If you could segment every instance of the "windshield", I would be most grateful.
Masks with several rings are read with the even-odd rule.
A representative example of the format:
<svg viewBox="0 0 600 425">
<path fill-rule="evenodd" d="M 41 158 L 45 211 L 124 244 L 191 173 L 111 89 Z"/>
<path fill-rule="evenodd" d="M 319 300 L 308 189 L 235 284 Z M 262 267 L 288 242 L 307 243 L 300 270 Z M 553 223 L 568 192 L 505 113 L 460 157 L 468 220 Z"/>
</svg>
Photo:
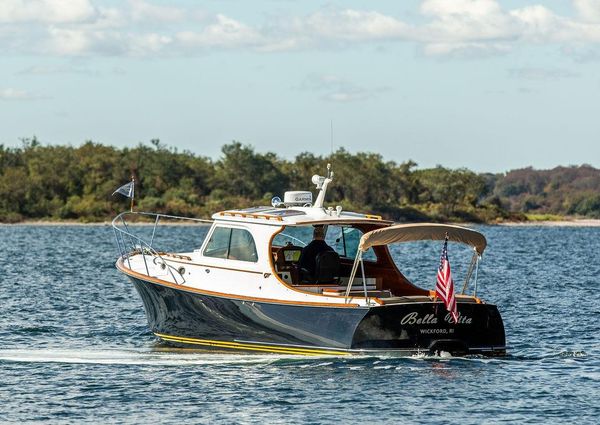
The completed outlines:
<svg viewBox="0 0 600 425">
<path fill-rule="evenodd" d="M 357 252 L 360 239 L 363 234 L 361 230 L 350 226 L 332 225 L 328 225 L 325 239 L 326 243 L 337 252 L 340 257 L 345 258 L 354 259 Z M 308 226 L 286 227 L 283 231 L 276 236 L 273 241 L 273 246 L 284 246 L 289 244 L 300 247 L 308 245 L 313 239 L 313 225 Z M 376 255 L 371 248 L 363 256 L 364 261 L 377 261 Z"/>
<path fill-rule="evenodd" d="M 273 246 L 284 246 L 290 244 L 296 246 L 303 247 L 307 245 L 312 241 L 313 233 L 313 226 L 305 226 L 293 227 L 289 227 L 285 227 L 283 231 L 276 235 L 273 241 Z"/>
</svg>

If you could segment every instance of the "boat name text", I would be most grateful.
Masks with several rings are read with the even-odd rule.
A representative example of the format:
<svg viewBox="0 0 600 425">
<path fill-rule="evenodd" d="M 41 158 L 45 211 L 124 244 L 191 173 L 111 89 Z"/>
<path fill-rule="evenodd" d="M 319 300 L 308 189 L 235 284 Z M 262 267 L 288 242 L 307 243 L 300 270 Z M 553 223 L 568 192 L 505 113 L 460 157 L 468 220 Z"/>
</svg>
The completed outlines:
<svg viewBox="0 0 600 425">
<path fill-rule="evenodd" d="M 438 318 L 433 314 L 425 314 L 424 316 L 420 316 L 418 312 L 412 312 L 405 315 L 401 320 L 402 325 L 408 324 L 409 325 L 433 324 L 438 324 Z M 459 316 L 456 324 L 472 324 L 472 317 L 464 316 L 459 313 Z M 455 324 L 454 320 L 449 312 L 444 318 L 444 321 L 450 324 Z"/>
</svg>

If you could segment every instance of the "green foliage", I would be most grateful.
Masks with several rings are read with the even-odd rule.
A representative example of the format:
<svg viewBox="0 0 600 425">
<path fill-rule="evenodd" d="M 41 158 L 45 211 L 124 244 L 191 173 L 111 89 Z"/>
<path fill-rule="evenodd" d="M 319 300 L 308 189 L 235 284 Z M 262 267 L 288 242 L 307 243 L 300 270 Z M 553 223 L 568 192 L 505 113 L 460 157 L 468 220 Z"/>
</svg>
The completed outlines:
<svg viewBox="0 0 600 425">
<path fill-rule="evenodd" d="M 557 167 L 551 170 L 536 170 L 529 168 L 511 171 L 498 180 L 492 195 L 501 200 L 502 204 L 509 210 L 527 213 L 527 217 L 534 218 L 540 215 L 562 216 L 567 215 L 584 216 L 594 218 L 600 218 L 600 171 L 588 165 L 581 166 Z"/>
<path fill-rule="evenodd" d="M 459 207 L 468 207 L 475 208 L 485 188 L 485 182 L 484 178 L 466 169 L 462 169 L 452 170 L 439 166 L 433 169 L 420 170 L 416 171 L 417 176 L 423 188 L 419 198 L 421 202 L 428 202 L 440 205 L 442 214 L 447 216 L 455 214 Z M 466 212 L 463 208 L 463 213 Z"/>
<path fill-rule="evenodd" d="M 559 215 L 549 214 L 526 214 L 527 220 L 530 221 L 560 221 L 563 217 Z"/>
<path fill-rule="evenodd" d="M 107 220 L 118 211 L 129 209 L 129 200 L 117 195 L 111 196 L 114 190 L 135 176 L 136 182 L 136 209 L 185 216 L 206 217 L 218 210 L 269 204 L 271 196 L 282 196 L 285 190 L 312 190 L 311 175 L 325 173 L 327 163 L 332 163 L 335 177 L 327 196 L 328 205 L 341 205 L 347 210 L 374 212 L 397 221 L 421 221 L 426 220 L 491 222 L 508 219 L 526 219 L 522 213 L 541 214 L 573 214 L 600 218 L 600 171 L 588 166 L 559 168 L 547 171 L 536 171 L 531 168 L 513 171 L 505 175 L 475 173 L 466 169 L 448 169 L 440 166 L 430 169 L 416 169 L 417 164 L 411 160 L 401 163 L 387 162 L 378 154 L 364 152 L 354 153 L 341 149 L 326 157 L 305 152 L 288 161 L 272 153 L 256 153 L 253 147 L 235 141 L 222 147 L 222 156 L 216 161 L 186 151 L 180 152 L 156 140 L 130 148 L 121 149 L 88 141 L 77 147 L 69 146 L 43 145 L 34 137 L 22 140 L 21 147 L 11 148 L 0 145 L 0 222 L 16 222 L 26 219 L 97 221 Z"/>
<path fill-rule="evenodd" d="M 215 165 L 215 170 L 212 183 L 215 189 L 219 189 L 231 196 L 239 196 L 254 199 L 263 199 L 266 193 L 276 193 L 285 190 L 289 184 L 289 178 L 281 170 L 281 162 L 273 153 L 261 154 L 255 153 L 252 147 L 234 141 L 230 144 L 223 146 L 222 150 L 223 156 Z"/>
</svg>

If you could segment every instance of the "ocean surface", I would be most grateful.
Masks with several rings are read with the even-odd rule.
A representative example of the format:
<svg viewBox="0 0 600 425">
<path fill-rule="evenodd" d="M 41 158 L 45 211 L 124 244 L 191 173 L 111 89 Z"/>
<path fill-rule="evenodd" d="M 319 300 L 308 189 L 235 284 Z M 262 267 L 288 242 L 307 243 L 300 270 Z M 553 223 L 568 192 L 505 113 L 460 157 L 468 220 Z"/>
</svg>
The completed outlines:
<svg viewBox="0 0 600 425">
<path fill-rule="evenodd" d="M 128 280 L 115 270 L 116 248 L 110 226 L 0 226 L 0 422 L 101 423 L 415 423 L 438 424 L 525 423 L 599 424 L 600 418 L 600 228 L 480 226 L 490 242 L 479 270 L 478 296 L 498 306 L 505 322 L 509 356 L 501 359 L 416 356 L 412 357 L 376 356 L 309 358 L 270 354 L 235 354 L 165 349 L 148 330 L 141 300 Z M 433 288 L 441 243 L 403 245 L 394 249 L 394 257 L 408 276 L 424 287 Z M 165 227 L 157 240 L 171 250 L 197 247 L 204 236 L 204 227 Z M 451 243 L 448 251 L 458 289 L 461 285 L 470 253 Z"/>
</svg>

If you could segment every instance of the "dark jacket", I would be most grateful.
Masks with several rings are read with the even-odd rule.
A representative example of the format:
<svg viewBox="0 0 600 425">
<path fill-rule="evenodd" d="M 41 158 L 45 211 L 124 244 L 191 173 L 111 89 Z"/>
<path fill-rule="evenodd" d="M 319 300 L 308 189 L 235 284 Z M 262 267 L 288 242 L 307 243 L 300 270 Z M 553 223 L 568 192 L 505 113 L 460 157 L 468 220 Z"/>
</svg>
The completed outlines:
<svg viewBox="0 0 600 425">
<path fill-rule="evenodd" d="M 315 275 L 316 262 L 316 258 L 319 253 L 326 251 L 334 251 L 324 240 L 313 240 L 306 246 L 302 250 L 301 255 L 299 261 L 299 265 L 300 269 L 306 269 L 311 276 Z"/>
</svg>

